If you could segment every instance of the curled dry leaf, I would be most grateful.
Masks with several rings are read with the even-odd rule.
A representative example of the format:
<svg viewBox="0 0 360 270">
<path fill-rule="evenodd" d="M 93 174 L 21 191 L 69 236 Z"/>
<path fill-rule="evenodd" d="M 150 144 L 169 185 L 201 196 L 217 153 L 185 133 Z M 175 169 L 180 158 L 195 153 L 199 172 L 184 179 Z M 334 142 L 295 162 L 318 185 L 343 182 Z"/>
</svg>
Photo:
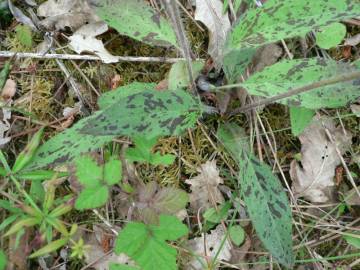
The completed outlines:
<svg viewBox="0 0 360 270">
<path fill-rule="evenodd" d="M 197 212 L 200 207 L 203 211 L 211 207 L 217 203 L 222 203 L 224 200 L 223 196 L 218 188 L 218 184 L 223 184 L 223 179 L 219 175 L 219 171 L 216 165 L 216 161 L 215 160 L 211 161 L 207 161 L 204 165 L 203 163 L 198 169 L 199 175 L 193 178 L 189 179 L 184 182 L 191 185 L 190 204 L 193 210 Z"/>
<path fill-rule="evenodd" d="M 232 246 L 228 238 L 225 239 L 224 245 L 222 245 L 223 241 L 226 236 L 226 232 L 221 224 L 216 227 L 216 229 L 207 234 L 204 234 L 200 237 L 189 240 L 189 247 L 192 252 L 200 258 L 194 257 L 187 265 L 186 269 L 191 269 L 202 270 L 203 268 L 201 264 L 198 259 L 202 260 L 205 265 L 209 262 L 211 262 L 215 257 L 218 252 L 217 261 L 218 262 L 221 260 L 225 261 L 229 261 L 231 259 L 232 253 L 231 255 Z M 216 269 L 219 267 L 217 265 Z M 214 267 L 210 269 L 215 269 Z"/>
<path fill-rule="evenodd" d="M 40 17 L 45 17 L 45 19 L 40 22 L 41 26 L 49 30 L 64 30 L 65 28 L 69 28 L 74 31 L 81 27 L 82 25 L 100 21 L 100 19 L 93 11 L 86 0 L 48 0 L 39 6 L 36 14 Z"/>
<path fill-rule="evenodd" d="M 352 136 L 349 132 L 344 133 L 341 127 L 335 127 L 334 121 L 329 118 L 321 118 L 316 116 L 313 121 L 304 131 L 299 137 L 302 146 L 301 150 L 302 158 L 300 163 L 294 160 L 290 166 L 290 175 L 293 181 L 292 189 L 297 196 L 302 196 L 314 203 L 321 203 L 334 201 L 335 182 L 334 179 L 336 167 L 341 163 L 341 161 L 336 151 L 337 147 L 342 155 L 350 145 Z M 334 144 L 329 140 L 325 132 L 326 127 L 335 140 Z"/>
<path fill-rule="evenodd" d="M 209 41 L 208 52 L 213 59 L 217 67 L 221 66 L 224 45 L 226 40 L 226 36 L 231 27 L 227 12 L 223 13 L 223 3 L 219 0 L 196 0 L 195 20 L 201 21 L 209 30 Z"/>
</svg>

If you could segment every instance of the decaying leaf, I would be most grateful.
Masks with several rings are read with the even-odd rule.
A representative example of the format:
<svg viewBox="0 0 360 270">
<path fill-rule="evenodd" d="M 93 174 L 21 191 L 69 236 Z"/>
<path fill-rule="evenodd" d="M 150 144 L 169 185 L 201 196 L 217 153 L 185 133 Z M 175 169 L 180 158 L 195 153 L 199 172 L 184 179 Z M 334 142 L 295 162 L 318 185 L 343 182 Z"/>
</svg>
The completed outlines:
<svg viewBox="0 0 360 270">
<path fill-rule="evenodd" d="M 100 18 L 96 16 L 86 0 L 49 0 L 41 4 L 38 8 L 37 13 L 39 17 L 46 17 L 39 23 L 45 28 L 51 30 L 63 30 L 69 28 L 74 31 L 81 27 L 82 25 L 100 21 Z"/>
<path fill-rule="evenodd" d="M 226 233 L 221 223 L 216 229 L 212 231 L 208 234 L 204 234 L 200 237 L 194 238 L 189 241 L 189 248 L 198 258 L 194 257 L 188 264 L 186 269 L 193 269 L 200 270 L 204 269 L 199 261 L 199 258 L 203 263 L 205 265 L 213 259 L 219 251 L 217 258 L 217 262 L 222 260 L 229 261 L 232 255 L 231 254 L 232 246 L 229 239 L 227 237 L 223 245 L 223 243 Z M 218 264 L 215 268 L 210 269 L 218 269 Z"/>
<path fill-rule="evenodd" d="M 336 151 L 337 147 L 342 155 L 350 145 L 352 136 L 349 132 L 344 133 L 341 127 L 335 127 L 335 123 L 329 118 L 321 118 L 316 116 L 313 121 L 304 131 L 299 137 L 302 147 L 301 152 L 302 156 L 301 161 L 301 165 L 295 160 L 291 162 L 290 173 L 293 183 L 292 189 L 297 196 L 302 196 L 314 203 L 322 203 L 335 200 L 333 194 L 335 187 L 335 183 L 334 179 L 336 167 L 341 163 L 341 161 Z M 326 127 L 335 139 L 336 144 L 331 143 L 325 132 Z"/>
<path fill-rule="evenodd" d="M 223 54 L 223 50 L 227 34 L 231 27 L 230 21 L 227 12 L 223 13 L 223 3 L 219 0 L 196 0 L 195 20 L 201 21 L 209 30 L 209 41 L 208 52 L 211 56 L 218 67 L 221 65 Z"/>
<path fill-rule="evenodd" d="M 223 196 L 218 188 L 218 184 L 223 184 L 223 179 L 219 175 L 219 171 L 216 165 L 216 161 L 215 160 L 211 161 L 207 161 L 204 165 L 203 163 L 198 169 L 199 175 L 185 181 L 186 183 L 191 185 L 190 204 L 194 211 L 196 211 L 201 208 L 203 211 L 211 207 L 215 204 L 224 202 Z"/>
<path fill-rule="evenodd" d="M 95 22 L 90 24 L 85 25 L 80 28 L 69 38 L 70 42 L 69 44 L 72 49 L 79 54 L 86 52 L 93 53 L 100 57 L 104 63 L 113 63 L 118 61 L 117 57 L 113 56 L 106 50 L 102 41 L 95 37 L 104 33 L 108 30 L 108 26 L 103 22 Z"/>
</svg>

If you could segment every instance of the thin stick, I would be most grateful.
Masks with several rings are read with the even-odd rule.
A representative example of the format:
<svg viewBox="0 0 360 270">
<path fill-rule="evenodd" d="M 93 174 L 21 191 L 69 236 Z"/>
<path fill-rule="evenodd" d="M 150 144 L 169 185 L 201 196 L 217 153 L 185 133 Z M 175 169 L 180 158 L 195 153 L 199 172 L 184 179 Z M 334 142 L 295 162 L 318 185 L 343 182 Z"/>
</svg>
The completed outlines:
<svg viewBox="0 0 360 270">
<path fill-rule="evenodd" d="M 345 74 L 328 79 L 323 80 L 306 85 L 298 88 L 292 89 L 284 93 L 268 98 L 259 101 L 242 107 L 234 110 L 229 115 L 233 115 L 247 111 L 263 105 L 267 105 L 279 100 L 293 96 L 302 93 L 310 91 L 317 88 L 335 84 L 338 83 L 352 80 L 360 78 L 360 71 L 356 71 L 358 72 L 354 72 L 347 74 Z M 217 87 L 216 90 L 227 89 L 245 85 L 242 83 L 238 83 L 240 84 L 226 85 L 221 87 Z"/>
<path fill-rule="evenodd" d="M 9 51 L 0 51 L 0 57 L 10 58 L 16 55 L 17 57 L 22 58 L 45 59 L 52 59 L 73 60 L 77 60 L 98 61 L 102 61 L 98 56 L 90 55 L 61 54 L 56 53 L 46 54 L 37 53 L 21 52 L 17 52 L 17 53 Z M 174 63 L 186 60 L 185 58 L 178 58 L 156 57 L 148 57 L 126 56 L 115 56 L 118 60 L 118 62 L 142 62 L 159 63 L 157 62 L 164 63 Z M 202 59 L 197 59 L 200 60 Z"/>
</svg>

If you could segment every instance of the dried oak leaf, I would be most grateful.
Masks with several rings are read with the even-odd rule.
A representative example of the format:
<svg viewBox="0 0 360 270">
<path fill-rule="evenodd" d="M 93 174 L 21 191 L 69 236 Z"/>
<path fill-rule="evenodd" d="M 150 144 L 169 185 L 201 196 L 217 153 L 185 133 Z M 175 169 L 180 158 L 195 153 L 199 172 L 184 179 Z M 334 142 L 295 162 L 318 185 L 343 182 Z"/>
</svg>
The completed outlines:
<svg viewBox="0 0 360 270">
<path fill-rule="evenodd" d="M 206 266 L 206 262 L 208 262 L 215 258 L 215 257 L 218 252 L 217 261 L 218 262 L 221 260 L 225 261 L 229 261 L 232 256 L 231 249 L 232 251 L 232 246 L 229 239 L 227 237 L 223 245 L 223 241 L 226 236 L 226 232 L 221 224 L 216 227 L 217 228 L 209 233 L 193 239 L 189 240 L 188 245 L 189 248 L 198 258 L 194 256 L 192 260 L 188 263 L 185 269 L 191 269 L 202 270 L 203 268 L 201 264 L 198 259 L 202 260 Z M 218 269 L 218 264 L 215 268 L 210 269 Z"/>
<path fill-rule="evenodd" d="M 300 197 L 304 197 L 308 200 L 314 203 L 321 203 L 334 201 L 335 182 L 334 179 L 336 167 L 341 163 L 341 161 L 336 151 L 337 147 L 342 155 L 350 145 L 352 136 L 349 132 L 344 133 L 341 127 L 336 127 L 334 122 L 329 118 L 321 119 L 316 115 L 312 122 L 299 137 L 302 146 L 301 151 L 302 157 L 301 164 L 294 159 L 290 165 L 290 173 L 293 183 L 292 189 L 296 196 Z M 330 141 L 325 132 L 326 127 L 333 137 L 335 144 Z"/>
<path fill-rule="evenodd" d="M 218 184 L 223 184 L 223 179 L 219 175 L 219 171 L 216 165 L 216 161 L 215 160 L 211 161 L 207 161 L 204 165 L 203 163 L 198 169 L 199 175 L 193 178 L 184 181 L 191 186 L 190 205 L 196 213 L 199 209 L 205 210 L 211 207 L 217 203 L 221 204 L 224 200 L 223 196 L 218 188 Z"/>
</svg>

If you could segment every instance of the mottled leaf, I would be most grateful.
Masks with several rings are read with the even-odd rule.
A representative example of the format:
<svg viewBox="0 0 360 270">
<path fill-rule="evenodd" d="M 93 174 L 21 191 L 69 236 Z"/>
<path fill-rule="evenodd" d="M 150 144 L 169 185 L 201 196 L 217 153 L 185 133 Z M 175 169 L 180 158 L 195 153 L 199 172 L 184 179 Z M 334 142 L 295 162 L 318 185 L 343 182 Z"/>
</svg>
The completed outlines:
<svg viewBox="0 0 360 270">
<path fill-rule="evenodd" d="M 81 120 L 72 127 L 66 130 L 52 138 L 39 148 L 31 162 L 25 169 L 30 170 L 37 169 L 48 166 L 53 166 L 70 161 L 83 154 L 97 149 L 117 136 L 123 135 L 134 136 L 143 136 L 154 137 L 164 135 L 177 135 L 187 128 L 192 126 L 200 115 L 202 109 L 199 101 L 186 92 L 158 92 L 153 89 L 154 84 L 143 84 L 135 83 L 120 88 L 114 92 L 109 93 L 100 103 L 104 110 L 96 112 L 92 115 Z M 109 133 L 107 137 L 98 133 Z M 145 92 L 137 90 L 140 89 L 150 90 Z M 136 94 L 127 95 L 134 90 Z"/>
<path fill-rule="evenodd" d="M 285 60 L 266 68 L 262 71 L 255 74 L 241 85 L 252 95 L 262 96 L 268 98 L 281 94 L 293 89 L 305 86 L 310 84 L 356 71 L 356 69 L 353 65 L 346 63 L 339 63 L 331 59 L 313 58 L 307 59 Z M 326 107 L 331 108 L 335 108 L 343 106 L 360 96 L 359 88 L 360 82 L 358 79 L 317 88 L 303 93 L 279 100 L 278 102 L 290 106 L 298 106 L 310 109 L 317 109 Z"/>
<path fill-rule="evenodd" d="M 309 0 L 289 0 L 285 1 L 279 0 L 268 0 L 262 7 L 249 9 L 244 15 L 239 18 L 232 31 L 228 36 L 226 45 L 227 53 L 233 56 L 225 56 L 224 63 L 226 75 L 232 83 L 234 76 L 230 71 L 234 71 L 238 74 L 242 74 L 245 69 L 251 61 L 249 48 L 254 49 L 260 46 L 287 38 L 302 36 L 314 29 L 348 18 L 357 17 L 360 12 L 359 0 L 319 0 L 315 1 Z M 236 60 L 235 55 L 241 60 Z"/>
<path fill-rule="evenodd" d="M 316 33 L 316 44 L 320 47 L 324 49 L 329 49 L 338 45 L 339 45 L 344 38 L 346 34 L 346 27 L 344 24 L 338 23 L 337 22 L 320 28 Z"/>
<path fill-rule="evenodd" d="M 119 33 L 151 45 L 165 46 L 167 47 L 172 45 L 177 46 L 175 33 L 170 23 L 159 14 L 154 11 L 146 1 L 142 0 L 94 0 L 95 12 L 99 16 L 110 26 L 116 29 Z"/>
<path fill-rule="evenodd" d="M 79 131 L 80 133 L 99 136 L 110 135 L 126 135 L 131 137 L 136 136 L 141 136 L 154 137 L 162 135 L 178 135 L 188 128 L 192 127 L 201 114 L 201 108 L 198 100 L 185 91 L 167 91 L 163 92 L 155 91 L 148 91 L 131 95 L 117 101 L 117 103 L 107 108 L 93 118 L 89 119 L 85 125 Z"/>
<path fill-rule="evenodd" d="M 299 107 L 290 107 L 290 116 L 292 135 L 297 136 L 303 132 L 306 127 L 310 124 L 315 114 L 315 111 L 310 109 Z"/>
<path fill-rule="evenodd" d="M 176 240 L 187 233 L 188 231 L 187 227 L 179 221 L 176 217 L 170 216 L 160 216 L 160 221 L 159 226 L 149 225 L 136 222 L 131 222 L 126 225 L 124 229 L 121 230 L 116 240 L 114 249 L 116 254 L 124 253 L 130 257 L 144 270 L 151 270 L 155 269 L 164 270 L 177 270 L 176 257 L 177 253 L 176 249 L 172 247 L 165 242 L 167 240 Z"/>
<path fill-rule="evenodd" d="M 230 138 L 232 128 L 227 128 L 226 125 L 220 127 L 221 132 L 217 135 L 227 149 L 232 154 L 233 158 L 237 161 L 239 169 L 239 182 L 241 189 L 241 194 L 243 198 L 253 225 L 255 228 L 258 236 L 264 245 L 279 262 L 288 267 L 292 267 L 294 260 L 292 249 L 292 232 L 291 211 L 287 197 L 280 182 L 272 172 L 270 167 L 264 163 L 260 162 L 256 157 L 242 148 L 243 142 L 235 143 L 230 143 L 229 136 Z M 221 134 L 227 134 L 224 141 L 222 139 Z"/>
</svg>

